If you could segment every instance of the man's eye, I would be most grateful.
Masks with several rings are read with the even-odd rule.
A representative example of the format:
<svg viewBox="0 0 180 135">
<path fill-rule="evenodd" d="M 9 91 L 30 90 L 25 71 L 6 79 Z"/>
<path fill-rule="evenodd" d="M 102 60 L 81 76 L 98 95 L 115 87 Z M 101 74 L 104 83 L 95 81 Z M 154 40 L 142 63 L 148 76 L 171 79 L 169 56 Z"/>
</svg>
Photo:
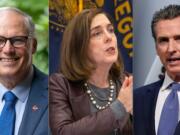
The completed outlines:
<svg viewBox="0 0 180 135">
<path fill-rule="evenodd" d="M 168 43 L 169 41 L 169 39 L 167 38 L 160 38 L 156 41 L 160 44 L 164 43 Z"/>
<path fill-rule="evenodd" d="M 13 44 L 17 45 L 20 44 L 24 44 L 26 42 L 25 39 L 17 38 L 12 40 Z"/>
<path fill-rule="evenodd" d="M 5 42 L 5 40 L 0 38 L 0 44 L 4 44 Z"/>
<path fill-rule="evenodd" d="M 175 38 L 176 42 L 180 43 L 180 36 L 176 36 Z"/>
<path fill-rule="evenodd" d="M 160 38 L 159 43 L 168 42 L 168 40 L 166 39 L 161 39 Z"/>
</svg>

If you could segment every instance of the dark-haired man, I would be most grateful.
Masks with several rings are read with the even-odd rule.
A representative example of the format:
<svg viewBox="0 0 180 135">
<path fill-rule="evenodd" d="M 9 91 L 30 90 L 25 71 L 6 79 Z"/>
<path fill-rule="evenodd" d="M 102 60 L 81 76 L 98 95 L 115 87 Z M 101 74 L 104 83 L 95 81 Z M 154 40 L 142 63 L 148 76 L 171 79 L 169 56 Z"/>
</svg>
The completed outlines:
<svg viewBox="0 0 180 135">
<path fill-rule="evenodd" d="M 170 5 L 156 12 L 153 17 L 152 24 L 151 22 L 152 34 L 155 41 L 157 54 L 166 70 L 165 76 L 163 79 L 149 85 L 139 88 L 134 91 L 134 131 L 135 135 L 180 135 L 180 103 L 180 5 Z"/>
</svg>

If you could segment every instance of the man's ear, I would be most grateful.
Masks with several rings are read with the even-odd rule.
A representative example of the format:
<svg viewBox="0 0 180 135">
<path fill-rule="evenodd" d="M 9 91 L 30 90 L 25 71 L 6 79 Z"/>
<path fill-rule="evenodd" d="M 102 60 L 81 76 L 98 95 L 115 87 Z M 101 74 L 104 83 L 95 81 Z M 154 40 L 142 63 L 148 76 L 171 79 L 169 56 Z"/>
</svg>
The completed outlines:
<svg viewBox="0 0 180 135">
<path fill-rule="evenodd" d="M 37 40 L 34 38 L 32 42 L 33 42 L 32 45 L 32 54 L 34 54 L 36 52 L 37 48 Z"/>
</svg>

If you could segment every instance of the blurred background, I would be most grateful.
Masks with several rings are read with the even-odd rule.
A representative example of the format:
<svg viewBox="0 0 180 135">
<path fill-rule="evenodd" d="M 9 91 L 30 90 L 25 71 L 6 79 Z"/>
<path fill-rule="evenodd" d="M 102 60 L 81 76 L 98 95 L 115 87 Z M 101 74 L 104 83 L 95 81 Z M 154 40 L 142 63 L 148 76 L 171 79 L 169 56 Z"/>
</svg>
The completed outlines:
<svg viewBox="0 0 180 135">
<path fill-rule="evenodd" d="M 49 51 L 48 49 L 49 39 L 48 41 L 49 36 L 48 31 L 49 27 L 48 10 L 48 0 L 43 0 L 39 1 L 35 0 L 0 0 L 0 7 L 7 6 L 9 6 L 16 7 L 30 15 L 32 18 L 36 28 L 36 35 L 38 42 L 38 46 L 37 51 L 34 55 L 33 57 L 33 61 L 34 65 L 38 67 L 39 69 L 45 73 L 48 73 L 49 68 L 48 67 L 48 55 Z"/>
</svg>

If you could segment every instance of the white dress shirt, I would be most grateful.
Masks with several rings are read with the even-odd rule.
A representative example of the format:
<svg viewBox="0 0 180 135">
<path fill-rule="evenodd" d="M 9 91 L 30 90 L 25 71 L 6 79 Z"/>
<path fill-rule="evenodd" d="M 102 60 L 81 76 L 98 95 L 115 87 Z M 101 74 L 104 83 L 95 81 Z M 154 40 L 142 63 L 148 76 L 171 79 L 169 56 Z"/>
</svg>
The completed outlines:
<svg viewBox="0 0 180 135">
<path fill-rule="evenodd" d="M 29 94 L 31 84 L 33 75 L 33 71 L 31 71 L 24 80 L 23 82 L 22 82 L 18 85 L 12 89 L 11 88 L 12 94 L 13 92 L 16 96 L 18 100 L 17 101 L 15 107 L 16 114 L 15 127 L 14 135 L 18 135 L 19 127 L 20 127 L 23 116 L 25 109 L 25 108 Z M 5 101 L 3 100 L 3 96 L 6 92 L 10 90 L 5 87 L 0 83 L 0 115 L 5 104 Z"/>
<path fill-rule="evenodd" d="M 157 134 L 159 123 L 162 110 L 164 104 L 167 97 L 171 91 L 171 89 L 166 88 L 173 82 L 174 82 L 167 74 L 166 72 L 165 74 L 165 78 L 163 84 L 160 89 L 159 92 L 156 104 L 155 115 L 155 128 L 156 134 Z M 178 97 L 180 103 L 180 91 L 178 91 Z M 180 119 L 180 109 L 179 111 L 179 121 Z"/>
</svg>

